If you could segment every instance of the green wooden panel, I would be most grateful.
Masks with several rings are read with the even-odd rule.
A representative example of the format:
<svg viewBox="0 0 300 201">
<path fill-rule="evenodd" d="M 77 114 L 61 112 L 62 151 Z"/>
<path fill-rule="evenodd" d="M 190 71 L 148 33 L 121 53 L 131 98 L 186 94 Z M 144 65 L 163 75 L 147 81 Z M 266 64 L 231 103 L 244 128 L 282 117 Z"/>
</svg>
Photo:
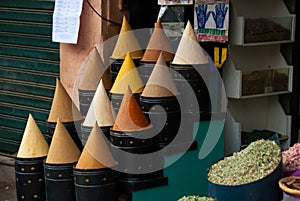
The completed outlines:
<svg viewBox="0 0 300 201">
<path fill-rule="evenodd" d="M 12 140 L 11 140 L 0 138 L 0 150 L 1 152 L 5 152 L 13 154 L 15 154 L 18 150 L 20 143 L 20 142 Z"/>
<path fill-rule="evenodd" d="M 59 43 L 55 43 L 51 41 L 51 36 L 42 36 L 38 37 L 30 35 L 25 35 L 16 33 L 0 32 L 0 43 L 4 43 L 18 45 L 22 45 L 40 47 L 44 47 L 53 49 L 58 50 L 59 46 Z"/>
<path fill-rule="evenodd" d="M 8 20 L 17 21 L 36 22 L 47 23 L 51 24 L 52 22 L 52 11 L 43 12 L 35 11 L 31 9 L 25 10 L 19 10 L 3 8 L 0 7 L 0 20 Z"/>
<path fill-rule="evenodd" d="M 12 129 L 14 128 L 0 126 L 0 134 L 1 138 L 3 138 L 13 140 L 20 141 L 22 138 L 24 131 L 20 129 Z"/>
<path fill-rule="evenodd" d="M 5 21 L 0 21 L 0 31 L 3 32 L 9 32 L 20 33 L 33 34 L 37 36 L 47 35 L 51 35 L 52 33 L 52 31 L 51 24 L 44 23 L 21 23 Z"/>
<path fill-rule="evenodd" d="M 21 69 L 10 67 L 1 67 L 0 65 L 0 78 L 5 78 L 15 80 L 25 81 L 29 82 L 33 82 L 41 84 L 45 84 L 52 85 L 57 81 L 55 81 L 59 76 L 59 74 L 55 73 L 44 72 L 29 70 Z"/>
<path fill-rule="evenodd" d="M 1 0 L 0 3 L 0 7 L 9 8 L 20 8 L 22 9 L 27 8 L 45 10 L 52 10 L 54 7 L 54 0 L 45 0 L 41 1 L 33 0 L 25 0 L 27 1 L 21 0 Z"/>
<path fill-rule="evenodd" d="M 18 46 L 16 45 L 14 46 L 10 44 L 1 44 L 0 42 L 0 55 L 7 55 L 21 57 L 25 57 L 28 59 L 32 58 L 34 59 L 53 60 L 59 60 L 59 52 L 58 50 L 54 50 L 40 49 L 36 47 L 24 46 Z"/>
<path fill-rule="evenodd" d="M 36 108 L 50 108 L 51 106 L 52 99 L 48 98 L 44 98 L 43 96 L 38 96 L 21 93 L 19 93 L 8 91 L 0 91 L 0 102 L 4 102 L 8 103 L 24 105 L 24 106 L 28 106 Z"/>
<path fill-rule="evenodd" d="M 0 55 L 0 66 L 11 67 L 15 67 L 27 69 L 32 70 L 37 70 L 46 72 L 59 73 L 59 61 L 52 61 L 51 63 L 46 61 L 40 60 L 36 60 L 32 59 L 30 60 L 24 57 L 13 57 Z"/>
</svg>

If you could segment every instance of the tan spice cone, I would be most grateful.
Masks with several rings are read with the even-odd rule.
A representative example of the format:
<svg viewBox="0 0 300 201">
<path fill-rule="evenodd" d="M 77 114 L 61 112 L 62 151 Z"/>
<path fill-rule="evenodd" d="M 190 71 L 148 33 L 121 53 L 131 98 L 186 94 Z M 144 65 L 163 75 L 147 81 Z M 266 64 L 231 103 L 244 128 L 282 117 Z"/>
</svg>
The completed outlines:
<svg viewBox="0 0 300 201">
<path fill-rule="evenodd" d="M 96 90 L 101 78 L 105 81 L 104 82 L 106 89 L 110 89 L 112 83 L 110 78 L 108 72 L 105 67 L 100 55 L 96 47 L 94 47 L 88 56 L 88 61 L 83 64 L 82 68 L 86 68 L 85 73 L 80 84 L 79 89 L 84 90 Z"/>
<path fill-rule="evenodd" d="M 124 61 L 117 76 L 113 85 L 110 91 L 111 93 L 120 94 L 124 94 L 127 89 L 128 84 L 132 90 L 133 93 L 140 93 L 144 90 L 144 85 L 133 61 L 130 53 L 128 52 Z"/>
<path fill-rule="evenodd" d="M 196 35 L 190 22 L 188 21 L 179 44 L 174 58 L 171 64 L 184 65 L 203 64 L 208 63 L 202 48 L 197 40 Z"/>
<path fill-rule="evenodd" d="M 57 121 L 57 119 L 60 119 L 62 123 L 63 122 L 71 122 L 81 120 L 83 119 L 83 117 L 76 106 L 75 105 L 63 86 L 59 80 L 60 79 L 56 79 L 56 87 L 54 95 L 50 112 L 48 119 L 48 122 L 52 122 L 53 123 Z"/>
<path fill-rule="evenodd" d="M 114 123 L 114 118 L 111 103 L 103 85 L 103 81 L 101 80 L 96 91 L 88 111 L 84 123 L 83 121 L 83 126 L 86 126 L 93 127 L 96 121 L 100 127 L 105 126 L 112 126 Z"/>
<path fill-rule="evenodd" d="M 49 147 L 46 141 L 31 114 L 29 114 L 28 120 L 25 129 L 21 142 L 17 155 L 17 157 L 22 158 L 34 158 L 43 157 L 47 156 L 49 148 Z"/>
<path fill-rule="evenodd" d="M 119 111 L 116 117 L 116 119 L 113 127 L 112 130 L 119 131 L 128 132 L 145 130 L 151 127 L 146 117 L 143 113 L 139 105 L 133 95 L 131 90 L 129 86 L 128 87 L 126 93 L 125 93 L 121 103 Z"/>
<path fill-rule="evenodd" d="M 81 169 L 97 169 L 109 167 L 112 167 L 116 165 L 116 162 L 113 157 L 107 145 L 103 136 L 105 135 L 103 135 L 96 122 L 90 134 L 86 144 L 84 148 L 83 152 L 80 157 L 76 166 L 76 168 Z"/>
<path fill-rule="evenodd" d="M 166 62 L 170 62 L 174 59 L 174 54 L 167 37 L 161 23 L 160 17 L 156 23 L 155 27 L 148 44 L 145 52 L 141 60 L 141 61 L 146 62 L 156 62 L 158 59 L 161 52 L 161 50 L 163 54 Z"/>
<path fill-rule="evenodd" d="M 175 96 L 179 94 L 179 93 L 173 80 L 169 69 L 164 59 L 163 53 L 162 55 L 161 53 L 156 64 L 146 84 L 143 92 L 140 96 L 147 97 L 166 97 Z"/>
<path fill-rule="evenodd" d="M 77 162 L 80 155 L 80 151 L 73 140 L 68 132 L 60 120 L 61 119 L 58 119 L 53 136 L 49 150 L 48 155 L 46 159 L 46 163 L 51 164 L 67 164 Z"/>
<path fill-rule="evenodd" d="M 138 59 L 142 58 L 143 54 L 143 52 L 141 49 L 140 45 L 135 36 L 125 16 L 124 15 L 122 25 L 118 38 L 111 57 L 115 59 L 124 59 L 126 55 L 127 52 L 131 52 L 133 60 L 134 59 Z"/>
</svg>

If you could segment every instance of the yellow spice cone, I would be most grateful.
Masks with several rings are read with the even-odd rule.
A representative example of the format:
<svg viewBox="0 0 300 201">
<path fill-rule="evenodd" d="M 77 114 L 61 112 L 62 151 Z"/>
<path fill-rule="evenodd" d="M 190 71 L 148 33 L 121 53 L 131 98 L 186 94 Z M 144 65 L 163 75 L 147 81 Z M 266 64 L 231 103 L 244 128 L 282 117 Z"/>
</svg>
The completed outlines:
<svg viewBox="0 0 300 201">
<path fill-rule="evenodd" d="M 133 59 L 138 59 L 142 58 L 143 54 L 140 45 L 135 36 L 125 16 L 124 15 L 122 25 L 118 38 L 111 57 L 115 59 L 124 59 L 127 52 L 131 52 Z"/>
<path fill-rule="evenodd" d="M 82 125 L 86 126 L 93 127 L 96 121 L 100 127 L 105 126 L 112 126 L 114 123 L 114 118 L 111 103 L 107 94 L 104 88 L 103 81 L 101 80 L 97 89 L 94 96 L 86 116 L 85 120 Z"/>
<path fill-rule="evenodd" d="M 76 166 L 76 168 L 81 169 L 97 169 L 109 167 L 112 167 L 116 165 L 116 163 L 107 145 L 103 136 L 105 135 L 103 135 L 96 122 L 90 134 L 86 144 L 84 148 L 83 152 L 80 157 Z"/>
<path fill-rule="evenodd" d="M 174 54 L 167 37 L 161 23 L 161 19 L 158 19 L 153 32 L 150 39 L 145 52 L 141 60 L 141 61 L 146 62 L 156 62 L 158 59 L 161 52 L 163 53 L 165 60 L 165 61 L 169 62 L 173 60 L 174 56 Z"/>
<path fill-rule="evenodd" d="M 48 118 L 48 122 L 50 122 L 54 123 L 59 119 L 63 122 L 71 122 L 81 120 L 83 119 L 83 117 L 75 105 L 63 86 L 59 80 L 60 79 L 56 79 L 56 87 L 49 116 Z"/>
<path fill-rule="evenodd" d="M 139 105 L 135 99 L 129 86 L 128 87 L 126 93 L 125 93 L 121 103 L 119 111 L 116 117 L 116 119 L 113 127 L 112 130 L 119 131 L 127 132 L 131 132 L 145 130 L 151 127 L 146 117 L 143 113 Z"/>
<path fill-rule="evenodd" d="M 188 21 L 179 44 L 174 58 L 172 62 L 172 64 L 183 65 L 204 64 L 208 63 L 202 48 L 197 40 L 195 33 L 192 26 L 190 22 Z"/>
<path fill-rule="evenodd" d="M 110 91 L 112 93 L 119 94 L 123 94 L 126 92 L 128 85 L 129 85 L 133 93 L 140 93 L 143 91 L 144 85 L 142 81 L 134 63 L 131 57 L 131 54 L 128 52 L 124 61 L 117 76 L 113 85 Z"/>
<path fill-rule="evenodd" d="M 28 120 L 26 126 L 23 136 L 17 155 L 17 157 L 22 158 L 35 158 L 47 156 L 49 147 L 35 121 L 31 114 L 29 114 Z"/>
<path fill-rule="evenodd" d="M 167 97 L 174 96 L 179 94 L 176 87 L 169 69 L 166 63 L 162 54 L 161 53 L 156 64 L 147 82 L 144 90 L 141 96 L 146 97 Z"/>
<path fill-rule="evenodd" d="M 81 68 L 86 68 L 86 70 L 81 82 L 79 89 L 84 90 L 96 90 L 101 78 L 103 79 L 105 84 L 108 90 L 110 88 L 112 84 L 103 62 L 99 53 L 96 47 L 94 47 L 90 53 L 88 57 L 88 58 L 87 62 L 82 65 L 85 65 Z"/>
<path fill-rule="evenodd" d="M 51 164 L 67 164 L 77 162 L 80 155 L 80 151 L 73 140 L 68 132 L 60 120 L 58 120 L 55 129 L 51 143 L 46 161 L 46 163 Z"/>
</svg>

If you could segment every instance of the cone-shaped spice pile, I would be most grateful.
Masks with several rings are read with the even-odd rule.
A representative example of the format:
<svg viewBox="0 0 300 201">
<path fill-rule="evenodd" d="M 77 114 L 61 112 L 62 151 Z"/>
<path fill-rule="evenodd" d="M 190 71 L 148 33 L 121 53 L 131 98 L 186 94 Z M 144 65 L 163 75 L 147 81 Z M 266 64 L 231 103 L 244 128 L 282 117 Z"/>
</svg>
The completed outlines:
<svg viewBox="0 0 300 201">
<path fill-rule="evenodd" d="M 20 146 L 18 152 L 17 157 L 20 158 L 34 158 L 43 157 L 47 156 L 49 147 L 46 141 L 36 123 L 34 119 L 30 113 L 28 119 L 26 126 Z"/>
<path fill-rule="evenodd" d="M 176 87 L 169 69 L 165 61 L 163 54 L 161 53 L 155 66 L 151 74 L 143 92 L 141 96 L 146 97 L 166 97 L 175 96 L 179 94 Z"/>
<path fill-rule="evenodd" d="M 56 83 L 56 87 L 49 116 L 48 118 L 48 122 L 52 122 L 53 123 L 57 122 L 57 119 L 60 119 L 61 122 L 71 122 L 81 120 L 83 119 L 83 117 L 76 106 L 75 105 L 63 86 L 59 80 L 57 78 Z"/>
<path fill-rule="evenodd" d="M 190 22 L 188 21 L 179 44 L 174 58 L 172 62 L 172 64 L 179 65 L 184 65 L 203 64 L 208 63 L 202 48 L 197 40 L 195 33 L 192 26 Z"/>
<path fill-rule="evenodd" d="M 51 143 L 46 161 L 46 163 L 51 164 L 67 164 L 77 162 L 80 155 L 80 152 L 75 143 L 66 129 L 59 119 L 58 119 L 53 136 L 52 142 Z"/>
<path fill-rule="evenodd" d="M 124 59 L 127 52 L 131 52 L 132 58 L 134 59 L 138 59 L 142 58 L 143 54 L 140 45 L 135 36 L 125 16 L 123 18 L 122 26 L 119 34 L 118 39 L 115 46 L 111 57 L 115 59 Z"/>
<path fill-rule="evenodd" d="M 84 64 L 88 66 L 86 66 L 86 70 L 79 87 L 80 90 L 96 90 L 99 83 L 102 78 L 103 82 L 105 89 L 110 89 L 112 84 L 111 80 L 108 73 L 107 72 L 103 62 L 99 53 L 96 47 L 94 47 L 90 53 L 87 62 Z"/>
<path fill-rule="evenodd" d="M 129 86 L 128 86 L 126 92 L 124 96 L 118 113 L 113 127 L 112 130 L 116 131 L 131 132 L 145 130 L 151 127 L 146 117 L 143 113 L 141 109 L 133 95 L 131 90 Z"/>
<path fill-rule="evenodd" d="M 108 167 L 112 167 L 117 164 L 116 163 L 104 139 L 104 135 L 103 135 L 96 122 L 90 134 L 86 144 L 80 157 L 76 166 L 76 168 L 81 169 L 99 169 Z"/>
<path fill-rule="evenodd" d="M 133 61 L 130 53 L 128 52 L 119 72 L 117 77 L 110 91 L 110 93 L 119 94 L 123 94 L 127 91 L 127 86 L 129 85 L 133 93 L 141 93 L 143 90 L 144 86 L 139 74 Z"/>
<path fill-rule="evenodd" d="M 174 56 L 173 50 L 172 49 L 167 38 L 162 26 L 161 21 L 162 20 L 158 19 L 153 32 L 150 39 L 145 52 L 141 60 L 141 61 L 146 62 L 152 62 L 156 63 L 156 62 L 158 59 L 161 52 L 162 52 L 166 62 L 169 62 L 173 60 Z"/>
<path fill-rule="evenodd" d="M 95 94 L 91 104 L 84 122 L 83 121 L 83 126 L 87 126 L 92 127 L 95 123 L 97 120 L 97 123 L 100 127 L 105 126 L 111 126 L 114 124 L 114 120 L 112 108 L 111 103 L 107 94 L 104 88 L 103 81 L 101 80 Z"/>
</svg>

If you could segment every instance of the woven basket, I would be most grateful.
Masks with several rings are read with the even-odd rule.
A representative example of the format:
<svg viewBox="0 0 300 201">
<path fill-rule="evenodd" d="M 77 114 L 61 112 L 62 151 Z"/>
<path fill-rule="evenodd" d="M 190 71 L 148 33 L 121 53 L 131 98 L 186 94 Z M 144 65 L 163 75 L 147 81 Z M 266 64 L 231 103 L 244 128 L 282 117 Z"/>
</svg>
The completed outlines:
<svg viewBox="0 0 300 201">
<path fill-rule="evenodd" d="M 300 177 L 296 176 L 292 176 L 288 177 L 285 177 L 279 180 L 279 185 L 282 190 L 288 194 L 296 197 L 300 197 Z M 291 186 L 296 183 L 299 184 L 299 190 L 295 189 L 297 188 L 292 188 Z M 291 184 L 288 184 L 289 183 Z"/>
</svg>

